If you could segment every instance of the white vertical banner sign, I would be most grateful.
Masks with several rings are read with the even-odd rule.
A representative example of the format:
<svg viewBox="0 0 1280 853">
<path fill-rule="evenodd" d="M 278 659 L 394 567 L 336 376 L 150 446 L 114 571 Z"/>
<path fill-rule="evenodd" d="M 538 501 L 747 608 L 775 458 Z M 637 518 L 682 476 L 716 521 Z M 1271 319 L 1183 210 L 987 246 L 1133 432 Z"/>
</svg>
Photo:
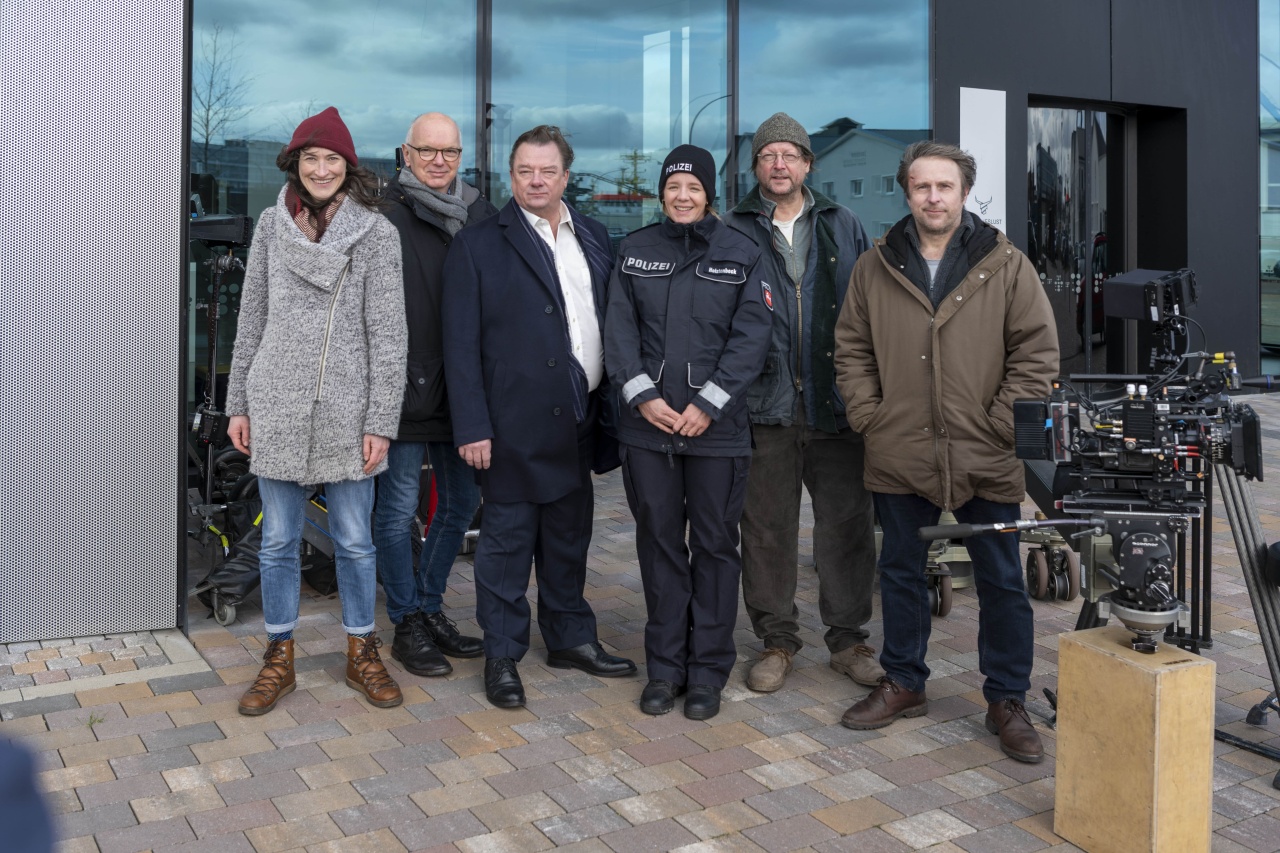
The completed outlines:
<svg viewBox="0 0 1280 853">
<path fill-rule="evenodd" d="M 989 224 L 1007 232 L 1006 153 L 1006 91 L 961 87 L 960 92 L 960 147 L 969 152 L 977 161 L 977 178 L 966 202 L 966 208 Z"/>
</svg>

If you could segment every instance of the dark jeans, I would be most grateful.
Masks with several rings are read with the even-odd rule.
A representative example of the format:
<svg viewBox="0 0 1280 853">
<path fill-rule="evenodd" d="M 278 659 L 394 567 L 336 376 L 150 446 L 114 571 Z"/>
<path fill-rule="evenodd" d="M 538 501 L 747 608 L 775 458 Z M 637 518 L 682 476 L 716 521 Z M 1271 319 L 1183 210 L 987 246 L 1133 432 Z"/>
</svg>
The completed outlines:
<svg viewBox="0 0 1280 853">
<path fill-rule="evenodd" d="M 741 563 L 738 552 L 738 525 L 744 499 L 750 457 L 676 456 L 638 447 L 623 446 L 624 489 L 637 524 L 636 541 L 648 617 L 645 630 L 645 648 L 648 677 L 678 685 L 699 684 L 724 688 L 737 655 L 734 639 Z"/>
<path fill-rule="evenodd" d="M 439 612 L 451 569 L 480 500 L 480 495 L 473 471 L 449 443 L 392 441 L 388 453 L 388 469 L 377 477 L 377 493 L 373 521 L 378 573 L 386 595 L 388 616 L 394 624 L 399 624 L 405 616 L 420 610 L 427 613 Z M 412 553 L 413 520 L 419 504 L 420 480 L 424 451 L 430 458 L 436 481 L 437 504 L 417 566 Z"/>
<path fill-rule="evenodd" d="M 931 613 L 925 570 L 929 543 L 919 540 L 918 529 L 937 524 L 941 509 L 920 496 L 876 493 L 873 497 L 883 534 L 879 566 L 881 574 L 881 601 L 885 637 L 880 662 L 890 679 L 910 691 L 923 691 L 930 671 L 925 662 L 931 627 Z M 982 692 L 989 703 L 1009 698 L 1023 701 L 1029 686 L 1034 653 L 1034 615 L 1024 586 L 1017 533 L 986 533 L 964 539 L 972 561 L 979 604 L 978 654 L 980 671 L 986 676 Z M 976 497 L 953 511 L 959 523 L 979 524 L 1012 521 L 1020 518 L 1020 505 L 997 503 Z"/>
<path fill-rule="evenodd" d="M 868 638 L 865 626 L 871 619 L 875 564 L 873 502 L 863 483 L 864 443 L 860 434 L 847 430 L 835 435 L 798 426 L 753 426 L 754 446 L 742 520 L 743 596 L 754 631 L 767 647 L 799 652 L 801 645 L 795 601 L 798 563 L 799 516 L 803 485 L 811 496 L 814 514 L 813 555 L 819 582 L 819 612 L 827 631 L 824 639 L 831 652 L 838 652 Z"/>
</svg>

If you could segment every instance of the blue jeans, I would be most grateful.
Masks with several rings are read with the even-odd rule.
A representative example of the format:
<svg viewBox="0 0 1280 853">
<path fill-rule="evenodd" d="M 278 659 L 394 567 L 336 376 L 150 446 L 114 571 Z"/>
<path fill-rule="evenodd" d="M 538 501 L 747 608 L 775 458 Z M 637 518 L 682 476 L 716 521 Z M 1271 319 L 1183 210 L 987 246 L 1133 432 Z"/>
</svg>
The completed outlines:
<svg viewBox="0 0 1280 853">
<path fill-rule="evenodd" d="M 259 477 L 258 482 L 263 505 L 262 542 L 259 556 L 265 628 L 268 633 L 292 631 L 297 624 L 299 611 L 300 551 L 305 506 L 312 489 L 293 482 Z M 376 595 L 375 552 L 370 533 L 370 517 L 373 505 L 374 480 L 366 479 L 325 484 L 329 532 L 335 547 L 335 562 L 344 628 L 350 635 L 374 631 L 374 606 Z"/>
<path fill-rule="evenodd" d="M 918 528 L 938 524 L 940 509 L 920 496 L 876 493 L 874 499 L 883 534 L 880 562 L 884 642 L 880 662 L 890 679 L 909 691 L 923 691 L 930 671 L 925 662 L 931 627 L 931 612 L 925 570 L 929 543 L 919 540 Z M 984 533 L 965 539 L 972 562 L 979 604 L 978 665 L 985 678 L 983 693 L 989 704 L 1010 698 L 1023 701 L 1029 688 L 1034 652 L 1034 616 L 1025 588 L 1016 533 Z M 998 503 L 975 497 L 953 512 L 960 523 L 988 523 L 1014 521 L 1020 517 L 1020 505 Z"/>
<path fill-rule="evenodd" d="M 377 566 L 387 600 L 388 617 L 398 625 L 405 616 L 420 610 L 428 613 L 439 612 L 452 566 L 481 499 L 473 470 L 464 462 L 451 443 L 392 441 L 388 453 L 388 469 L 378 477 L 377 497 L 374 515 L 374 539 L 378 551 Z M 424 452 L 429 457 L 436 478 L 437 506 L 424 543 L 419 564 L 415 568 L 412 549 L 413 519 L 419 503 L 420 476 Z"/>
</svg>

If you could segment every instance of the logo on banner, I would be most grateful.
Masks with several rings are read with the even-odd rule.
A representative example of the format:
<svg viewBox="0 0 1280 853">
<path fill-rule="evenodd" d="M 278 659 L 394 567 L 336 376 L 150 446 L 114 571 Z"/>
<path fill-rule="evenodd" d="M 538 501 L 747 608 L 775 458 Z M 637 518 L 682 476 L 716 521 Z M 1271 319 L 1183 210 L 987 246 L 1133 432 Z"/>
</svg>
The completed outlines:
<svg viewBox="0 0 1280 853">
<path fill-rule="evenodd" d="M 774 310 L 771 288 L 768 283 L 762 283 L 762 294 L 764 303 L 771 312 Z"/>
</svg>

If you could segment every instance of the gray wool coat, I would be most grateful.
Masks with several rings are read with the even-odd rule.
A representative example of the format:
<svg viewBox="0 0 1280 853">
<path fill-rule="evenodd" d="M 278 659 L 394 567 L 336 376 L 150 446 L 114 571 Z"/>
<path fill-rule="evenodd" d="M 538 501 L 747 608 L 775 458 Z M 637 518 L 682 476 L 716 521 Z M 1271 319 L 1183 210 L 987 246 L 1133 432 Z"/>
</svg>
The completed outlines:
<svg viewBox="0 0 1280 853">
<path fill-rule="evenodd" d="M 349 199 L 341 205 L 319 243 L 310 242 L 289 215 L 282 190 L 275 206 L 264 211 L 257 225 L 246 270 L 227 396 L 227 414 L 250 416 L 251 470 L 259 476 L 307 484 L 358 480 L 386 469 L 385 461 L 370 475 L 363 474 L 363 434 L 396 438 L 405 384 L 407 340 L 399 234 L 384 216 Z"/>
</svg>

